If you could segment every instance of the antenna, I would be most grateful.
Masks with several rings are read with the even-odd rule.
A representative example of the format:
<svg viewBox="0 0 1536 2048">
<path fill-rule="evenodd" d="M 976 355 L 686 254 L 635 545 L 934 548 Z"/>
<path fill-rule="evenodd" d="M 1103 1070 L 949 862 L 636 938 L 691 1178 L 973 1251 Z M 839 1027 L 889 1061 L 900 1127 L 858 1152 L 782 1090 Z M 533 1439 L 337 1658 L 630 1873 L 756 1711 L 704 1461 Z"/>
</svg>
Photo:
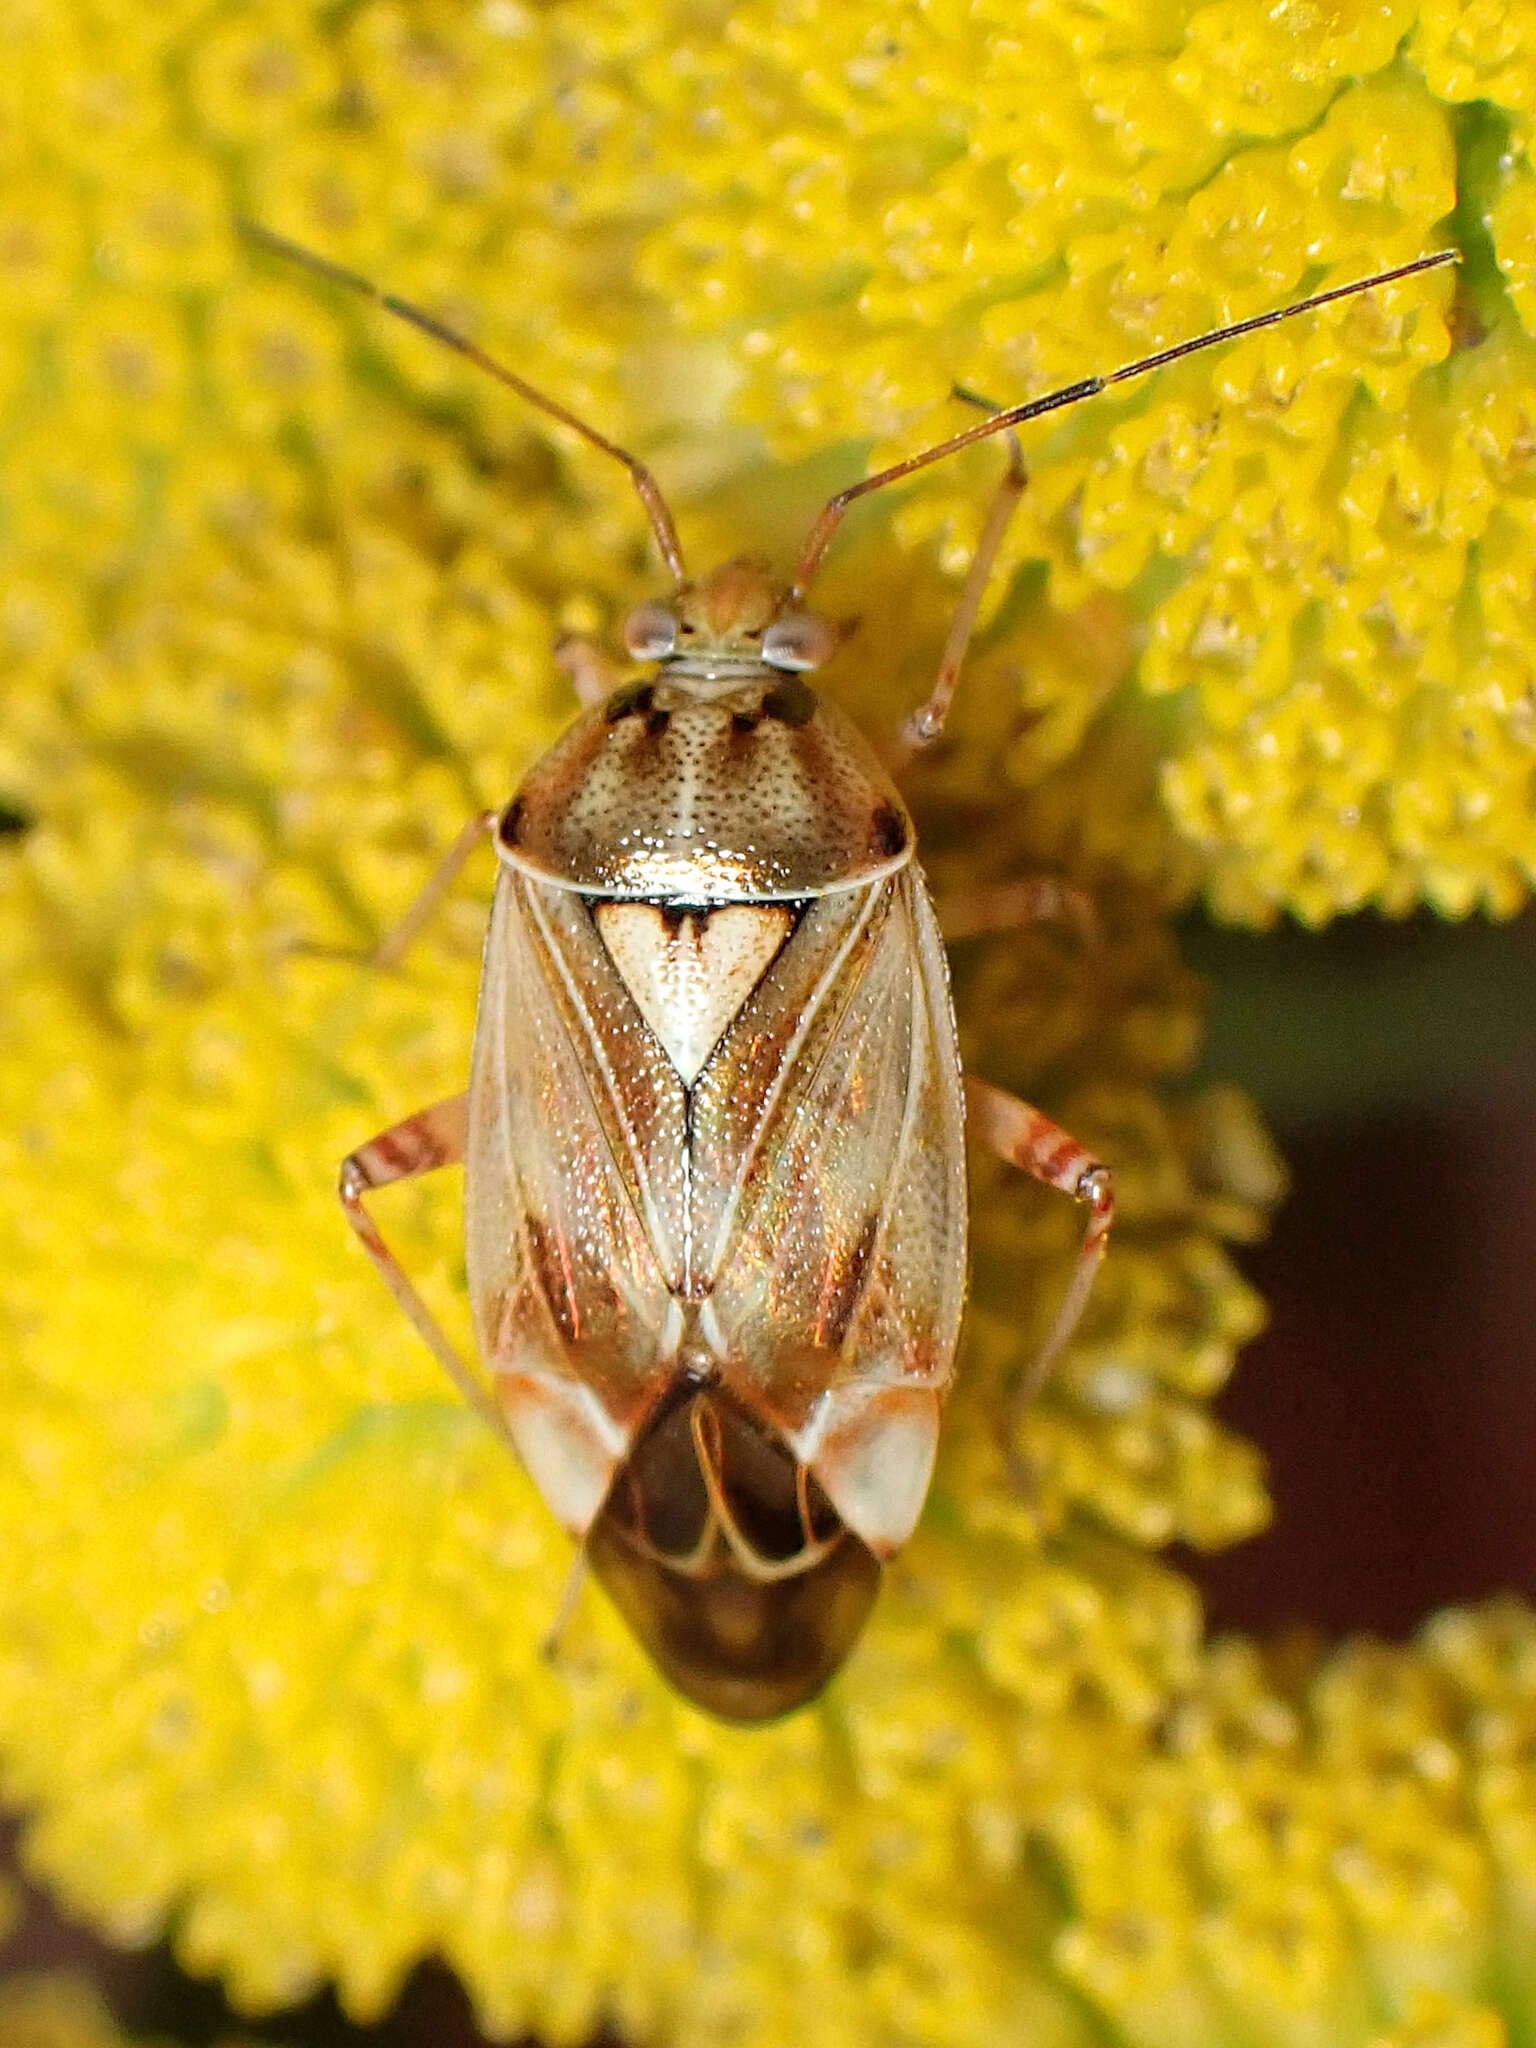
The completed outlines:
<svg viewBox="0 0 1536 2048">
<path fill-rule="evenodd" d="M 662 557 L 679 586 L 685 579 L 684 563 L 673 517 L 651 472 L 639 459 L 604 436 L 592 426 L 423 309 L 375 286 L 371 281 L 246 218 L 235 217 L 238 234 L 254 246 L 293 263 L 330 282 L 344 286 L 450 348 L 512 389 L 526 402 L 578 433 L 590 444 L 624 464 L 646 511 Z"/>
<path fill-rule="evenodd" d="M 849 505 L 857 499 L 978 442 L 1037 417 L 1096 396 L 1113 385 L 1148 374 L 1187 355 L 1301 315 L 1347 297 L 1461 260 L 1459 250 L 1445 250 L 1307 297 L 1283 307 L 1205 333 L 1129 363 L 1109 373 L 1087 378 L 1054 392 L 994 413 L 990 418 L 854 484 L 832 498 L 822 510 L 802 550 L 793 585 L 793 598 L 801 599 Z"/>
</svg>

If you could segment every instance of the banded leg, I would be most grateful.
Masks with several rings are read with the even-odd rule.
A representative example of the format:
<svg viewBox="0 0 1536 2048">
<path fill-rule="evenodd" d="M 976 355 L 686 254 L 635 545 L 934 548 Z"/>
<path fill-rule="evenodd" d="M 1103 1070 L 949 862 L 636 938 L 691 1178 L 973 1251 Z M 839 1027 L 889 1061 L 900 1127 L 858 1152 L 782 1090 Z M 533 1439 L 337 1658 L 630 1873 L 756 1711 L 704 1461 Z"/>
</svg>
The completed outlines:
<svg viewBox="0 0 1536 2048">
<path fill-rule="evenodd" d="M 367 1192 L 463 1161 L 466 1129 L 466 1097 L 463 1093 L 439 1102 L 392 1126 L 352 1152 L 341 1165 L 338 1192 L 347 1218 L 394 1297 L 465 1400 L 503 1441 L 511 1441 L 506 1421 L 487 1388 L 458 1353 L 380 1235 L 362 1200 Z"/>
<path fill-rule="evenodd" d="M 1008 432 L 1009 466 L 992 499 L 945 643 L 931 696 L 908 718 L 901 737 L 908 751 L 936 740 L 943 730 L 977 619 L 987 583 L 1009 523 L 1027 484 L 1027 473 L 1016 436 Z M 972 400 L 972 394 L 961 391 L 957 395 Z"/>
<path fill-rule="evenodd" d="M 999 1156 L 1049 1186 L 1075 1197 L 1087 1207 L 1087 1221 L 1072 1278 L 1048 1335 L 1019 1385 L 1015 1398 L 1015 1414 L 1030 1404 L 1045 1385 L 1053 1362 L 1072 1333 L 1083 1311 L 1114 1217 L 1115 1202 L 1110 1170 L 1096 1160 L 1067 1132 L 1023 1101 L 974 1076 L 966 1077 L 969 1130 Z"/>
<path fill-rule="evenodd" d="M 1097 947 L 1102 937 L 1094 901 L 1086 892 L 1054 876 L 1036 875 L 944 895 L 934 905 L 946 943 L 1021 928 L 1037 923 L 1058 920 L 1071 923 L 1085 948 Z"/>
</svg>

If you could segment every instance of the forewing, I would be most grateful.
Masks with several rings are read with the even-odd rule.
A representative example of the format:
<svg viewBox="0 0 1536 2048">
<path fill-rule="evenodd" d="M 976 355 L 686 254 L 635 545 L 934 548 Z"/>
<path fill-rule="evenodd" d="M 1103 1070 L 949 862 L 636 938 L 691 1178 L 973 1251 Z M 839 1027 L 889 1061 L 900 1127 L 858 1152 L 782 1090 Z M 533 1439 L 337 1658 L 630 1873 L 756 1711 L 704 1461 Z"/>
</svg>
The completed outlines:
<svg viewBox="0 0 1536 2048">
<path fill-rule="evenodd" d="M 686 1293 L 691 1259 L 690 1194 L 687 1149 L 688 1102 L 684 1082 L 623 981 L 600 931 L 601 906 L 572 890 L 522 880 L 519 886 L 531 945 L 545 971 L 552 998 L 580 1064 L 594 1115 L 669 1287 Z"/>
<path fill-rule="evenodd" d="M 658 1393 L 657 1354 L 668 1330 L 670 1297 L 624 1149 L 622 1105 L 581 1021 L 584 971 L 600 981 L 608 963 L 591 925 L 561 925 L 565 893 L 502 871 L 487 942 L 469 1097 L 465 1169 L 466 1257 L 478 1340 L 523 1457 L 554 1511 L 577 1534 L 587 1526 L 636 1425 Z"/>
<path fill-rule="evenodd" d="M 785 1062 L 771 1114 L 739 1158 L 737 1196 L 713 1297 L 715 1316 L 735 1373 L 755 1382 L 786 1429 L 805 1427 L 822 1391 L 852 1381 L 941 1393 L 951 1374 L 963 1300 L 966 1233 L 962 1103 L 953 1018 L 941 939 L 919 874 L 912 866 L 866 891 L 846 892 L 840 941 L 813 960 L 798 958 L 792 941 L 758 996 L 792 1012 L 797 1001 L 813 1012 Z M 732 1083 L 731 1061 L 748 1066 L 758 1055 L 749 1015 L 742 1016 L 708 1073 L 720 1104 L 752 1099 L 752 1089 Z"/>
</svg>

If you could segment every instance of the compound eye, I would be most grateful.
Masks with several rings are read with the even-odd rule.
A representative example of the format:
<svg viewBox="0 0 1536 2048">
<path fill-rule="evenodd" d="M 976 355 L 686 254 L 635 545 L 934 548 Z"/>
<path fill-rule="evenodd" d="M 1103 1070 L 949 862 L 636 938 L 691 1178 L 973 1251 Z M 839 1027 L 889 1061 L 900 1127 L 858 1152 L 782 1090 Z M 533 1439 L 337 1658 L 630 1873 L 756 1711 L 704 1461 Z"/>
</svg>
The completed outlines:
<svg viewBox="0 0 1536 2048">
<path fill-rule="evenodd" d="M 671 655 L 675 648 L 679 625 L 674 614 L 663 605 L 654 603 L 640 606 L 630 613 L 624 624 L 623 639 L 626 650 L 635 660 L 661 660 Z"/>
<path fill-rule="evenodd" d="M 837 633 L 827 622 L 808 614 L 788 613 L 774 621 L 764 633 L 761 647 L 762 659 L 769 665 L 788 671 L 807 671 L 817 669 L 829 659 L 836 645 Z"/>
</svg>

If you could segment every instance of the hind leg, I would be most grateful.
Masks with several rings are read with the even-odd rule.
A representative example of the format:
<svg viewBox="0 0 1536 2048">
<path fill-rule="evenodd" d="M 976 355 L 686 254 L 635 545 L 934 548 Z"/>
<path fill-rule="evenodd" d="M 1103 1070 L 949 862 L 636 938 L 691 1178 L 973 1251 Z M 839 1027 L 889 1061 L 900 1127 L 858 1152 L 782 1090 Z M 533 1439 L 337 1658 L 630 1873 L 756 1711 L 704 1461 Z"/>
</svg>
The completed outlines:
<svg viewBox="0 0 1536 2048">
<path fill-rule="evenodd" d="M 1110 1171 L 1083 1148 L 1075 1138 L 1031 1106 L 987 1082 L 968 1075 L 966 1085 L 970 1132 L 1000 1157 L 1047 1185 L 1077 1199 L 1087 1210 L 1084 1233 L 1068 1288 L 1048 1335 L 1022 1379 L 1015 1398 L 1015 1414 L 1032 1402 L 1047 1382 L 1050 1370 L 1081 1316 L 1113 1222 L 1115 1201 Z"/>
</svg>

